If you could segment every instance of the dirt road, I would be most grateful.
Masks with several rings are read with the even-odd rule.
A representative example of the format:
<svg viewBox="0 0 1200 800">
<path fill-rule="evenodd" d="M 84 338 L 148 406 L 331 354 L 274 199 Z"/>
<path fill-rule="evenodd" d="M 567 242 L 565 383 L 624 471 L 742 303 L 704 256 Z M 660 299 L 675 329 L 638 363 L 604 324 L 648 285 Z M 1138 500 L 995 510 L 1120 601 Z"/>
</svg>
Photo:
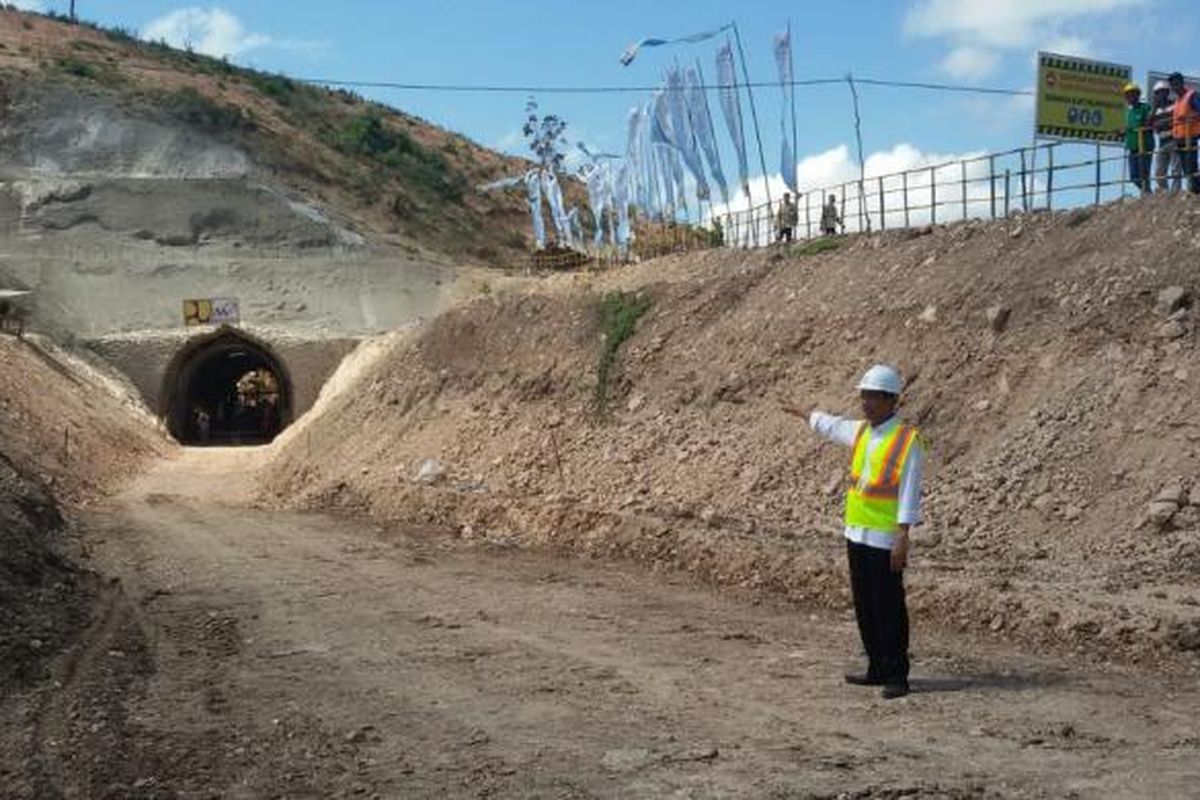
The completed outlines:
<svg viewBox="0 0 1200 800">
<path fill-rule="evenodd" d="M 1008 652 L 986 651 L 920 628 L 915 634 L 915 694 L 891 703 L 840 681 L 856 650 L 852 621 L 719 596 L 671 575 L 649 575 L 620 564 L 556 561 L 518 552 L 479 551 L 440 534 L 381 529 L 361 521 L 263 512 L 248 506 L 260 450 L 193 450 L 156 468 L 116 502 L 88 518 L 86 536 L 97 568 L 121 578 L 81 649 L 58 673 L 59 689 L 24 699 L 17 715 L 28 731 L 23 752 L 0 772 L 14 797 L 210 798 L 311 797 L 1009 797 L 1193 797 L 1200 782 L 1200 735 L 1196 686 L 1149 674 L 1094 669 Z"/>
</svg>

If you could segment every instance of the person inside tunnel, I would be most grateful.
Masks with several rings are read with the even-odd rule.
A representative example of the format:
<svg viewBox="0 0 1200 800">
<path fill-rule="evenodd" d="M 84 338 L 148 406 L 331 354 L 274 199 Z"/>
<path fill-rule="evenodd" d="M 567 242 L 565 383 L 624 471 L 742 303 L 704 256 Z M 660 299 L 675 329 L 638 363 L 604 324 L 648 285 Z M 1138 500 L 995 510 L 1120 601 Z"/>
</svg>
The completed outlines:
<svg viewBox="0 0 1200 800">
<path fill-rule="evenodd" d="M 176 358 L 178 364 L 173 373 L 173 390 L 167 422 L 172 434 L 184 445 L 251 445 L 269 443 L 284 428 L 289 397 L 286 376 L 277 360 L 264 348 L 231 333 L 206 343 L 194 346 Z"/>
</svg>

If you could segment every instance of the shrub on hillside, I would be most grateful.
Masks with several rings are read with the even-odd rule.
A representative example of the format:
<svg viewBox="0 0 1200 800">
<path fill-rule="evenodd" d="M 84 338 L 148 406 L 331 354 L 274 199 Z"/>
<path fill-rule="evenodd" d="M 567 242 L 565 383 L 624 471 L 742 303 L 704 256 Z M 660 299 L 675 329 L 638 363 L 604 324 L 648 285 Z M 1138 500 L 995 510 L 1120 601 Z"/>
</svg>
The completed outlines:
<svg viewBox="0 0 1200 800">
<path fill-rule="evenodd" d="M 95 79 L 98 75 L 96 68 L 90 64 L 73 58 L 63 58 L 58 61 L 58 65 L 61 70 L 67 74 L 82 78 L 91 79 Z"/>
<path fill-rule="evenodd" d="M 366 157 L 383 164 L 405 181 L 442 199 L 460 203 L 466 186 L 462 176 L 452 173 L 443 156 L 428 150 L 415 141 L 408 133 L 389 128 L 378 113 L 372 110 L 355 116 L 342 128 L 337 140 L 337 146 L 345 153 Z"/>
<path fill-rule="evenodd" d="M 163 104 L 168 113 L 175 118 L 191 126 L 211 132 L 238 131 L 247 131 L 255 129 L 255 123 L 248 113 L 240 107 L 218 103 L 192 87 L 184 87 L 167 95 Z"/>
</svg>

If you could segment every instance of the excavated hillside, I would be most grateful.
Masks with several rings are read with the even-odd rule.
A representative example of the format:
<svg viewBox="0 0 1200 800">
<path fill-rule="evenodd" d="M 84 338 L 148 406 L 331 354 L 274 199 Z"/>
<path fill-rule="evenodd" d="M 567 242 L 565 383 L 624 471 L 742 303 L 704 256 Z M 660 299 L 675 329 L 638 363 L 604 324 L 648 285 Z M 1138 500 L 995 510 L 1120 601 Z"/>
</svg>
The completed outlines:
<svg viewBox="0 0 1200 800">
<path fill-rule="evenodd" d="M 120 29 L 105 30 L 52 17 L 0 9 L 0 146 L 6 176 L 64 174 L 262 182 L 330 217 L 334 223 L 373 243 L 468 261 L 507 263 L 524 248 L 528 217 L 522 199 L 509 195 L 473 191 L 481 183 L 522 172 L 525 162 L 501 155 L 412 116 L 343 91 L 331 91 L 159 44 L 142 42 Z M 234 220 L 201 218 L 191 229 L 168 234 L 179 245 L 221 234 Z M 319 244 L 324 239 L 309 232 L 295 238 Z"/>
<path fill-rule="evenodd" d="M 49 660 L 72 644 L 81 627 L 90 622 L 97 578 L 76 566 L 76 542 L 66 533 L 73 513 L 97 500 L 142 469 L 146 463 L 171 451 L 171 447 L 132 398 L 132 391 L 101 366 L 89 364 L 43 340 L 35 342 L 0 335 L 0 611 L 0 699 L 42 676 Z"/>
<path fill-rule="evenodd" d="M 908 580 L 916 622 L 1075 652 L 1084 657 L 1200 667 L 1200 427 L 1193 409 L 1200 376 L 1194 298 L 1200 243 L 1200 208 L 1191 198 L 1157 198 L 1113 206 L 855 238 L 821 254 L 803 246 L 752 253 L 724 250 L 652 261 L 619 273 L 570 276 L 535 291 L 489 295 L 383 342 L 319 403 L 317 411 L 286 435 L 263 489 L 269 503 L 365 512 L 392 520 L 441 524 L 464 537 L 585 554 L 629 556 L 660 567 L 684 569 L 715 583 L 769 591 L 806 603 L 843 608 L 847 602 L 838 518 L 846 456 L 779 411 L 781 402 L 855 414 L 854 380 L 873 361 L 897 362 L 908 379 L 903 412 L 921 426 L 932 446 L 925 515 Z M 596 414 L 597 367 L 606 333 L 600 309 L 605 296 L 610 308 L 633 309 L 641 296 L 651 303 L 614 363 L 607 414 Z"/>
</svg>

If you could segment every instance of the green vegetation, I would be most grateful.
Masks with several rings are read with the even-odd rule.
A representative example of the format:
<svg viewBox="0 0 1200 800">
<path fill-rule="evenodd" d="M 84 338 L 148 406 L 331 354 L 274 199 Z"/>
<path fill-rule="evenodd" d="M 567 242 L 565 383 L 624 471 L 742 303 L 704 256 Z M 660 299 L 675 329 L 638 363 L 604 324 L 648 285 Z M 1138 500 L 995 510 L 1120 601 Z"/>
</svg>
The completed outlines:
<svg viewBox="0 0 1200 800">
<path fill-rule="evenodd" d="M 58 60 L 58 67 L 67 74 L 86 79 L 96 79 L 99 73 L 96 67 L 88 63 L 72 58 L 63 58 Z"/>
<path fill-rule="evenodd" d="M 414 187 L 448 201 L 461 202 L 466 182 L 461 175 L 452 175 L 448 164 L 441 155 L 430 151 L 418 144 L 408 133 L 391 129 L 374 109 L 355 116 L 344 126 L 338 137 L 337 146 L 343 153 L 365 156 L 385 166 Z"/>
<path fill-rule="evenodd" d="M 790 250 L 790 255 L 801 256 L 812 256 L 838 249 L 842 243 L 842 237 L 824 237 L 813 239 L 801 245 Z"/>
<path fill-rule="evenodd" d="M 284 76 L 255 73 L 251 73 L 247 79 L 258 91 L 284 105 L 288 103 L 296 91 L 297 84 Z"/>
<path fill-rule="evenodd" d="M 248 111 L 236 106 L 220 104 L 192 87 L 185 87 L 165 95 L 163 106 L 171 116 L 194 127 L 214 133 L 233 131 L 250 131 L 255 129 L 255 123 Z"/>
<path fill-rule="evenodd" d="M 712 227 L 709 236 L 709 246 L 715 248 L 724 246 L 725 242 L 725 236 L 722 224 L 719 219 L 712 218 Z"/>
<path fill-rule="evenodd" d="M 600 306 L 601 321 L 604 334 L 604 345 L 597 368 L 597 383 L 594 396 L 595 408 L 598 416 L 604 417 L 607 412 L 609 385 L 619 349 L 632 335 L 640 318 L 650 309 L 653 300 L 647 295 L 636 292 L 610 291 L 603 296 Z"/>
</svg>

